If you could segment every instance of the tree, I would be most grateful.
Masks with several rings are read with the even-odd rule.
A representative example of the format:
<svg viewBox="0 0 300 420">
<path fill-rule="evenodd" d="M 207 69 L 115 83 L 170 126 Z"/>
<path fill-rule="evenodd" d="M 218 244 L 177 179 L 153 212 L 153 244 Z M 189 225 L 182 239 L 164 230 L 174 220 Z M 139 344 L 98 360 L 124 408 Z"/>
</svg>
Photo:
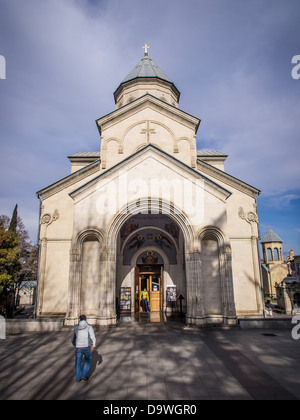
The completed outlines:
<svg viewBox="0 0 300 420">
<path fill-rule="evenodd" d="M 19 243 L 16 235 L 10 231 L 5 231 L 4 227 L 0 227 L 0 287 L 5 288 L 10 288 L 13 284 L 14 280 L 14 276 L 20 268 L 19 257 L 19 252 L 18 247 Z"/>
<path fill-rule="evenodd" d="M 12 302 L 14 302 L 16 297 L 18 298 L 18 294 L 21 286 L 27 281 L 36 280 L 37 275 L 38 257 L 38 247 L 30 242 L 29 236 L 22 220 L 18 214 L 16 205 L 11 219 L 4 215 L 0 216 L 0 312 L 2 311 L 5 316 L 12 312 L 11 304 L 7 304 L 13 294 Z"/>
<path fill-rule="evenodd" d="M 14 209 L 13 213 L 8 230 L 12 232 L 16 233 L 17 227 L 18 218 L 17 209 L 18 206 L 17 203 Z"/>
<path fill-rule="evenodd" d="M 19 242 L 15 233 L 11 231 L 4 229 L 1 225 L 0 230 L 0 293 L 2 296 L 1 303 L 0 312 L 6 315 L 7 311 L 6 305 L 8 297 L 10 293 L 14 292 L 14 285 L 17 274 L 21 266 L 19 260 Z"/>
<path fill-rule="evenodd" d="M 2 227 L 6 230 L 8 229 L 10 222 L 10 218 L 8 216 L 4 215 L 0 215 L 0 227 Z"/>
<path fill-rule="evenodd" d="M 27 247 L 25 249 L 24 244 L 20 253 L 19 260 L 21 267 L 17 274 L 17 280 L 15 284 L 16 294 L 16 301 L 18 306 L 19 298 L 19 292 L 23 287 L 28 289 L 29 282 L 37 280 L 37 272 L 38 264 L 39 250 L 38 246 L 27 243 Z"/>
</svg>

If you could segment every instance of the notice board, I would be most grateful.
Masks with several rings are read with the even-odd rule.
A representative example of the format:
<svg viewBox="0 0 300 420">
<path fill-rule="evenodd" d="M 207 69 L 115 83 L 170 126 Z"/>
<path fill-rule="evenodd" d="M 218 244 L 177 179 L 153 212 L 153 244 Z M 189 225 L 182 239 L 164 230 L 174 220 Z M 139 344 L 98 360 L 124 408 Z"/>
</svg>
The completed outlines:
<svg viewBox="0 0 300 420">
<path fill-rule="evenodd" d="M 131 287 L 121 287 L 120 298 L 120 312 L 131 312 Z"/>
<path fill-rule="evenodd" d="M 176 285 L 169 285 L 171 286 L 166 286 L 166 298 L 167 302 L 176 302 L 177 298 L 177 290 Z"/>
</svg>

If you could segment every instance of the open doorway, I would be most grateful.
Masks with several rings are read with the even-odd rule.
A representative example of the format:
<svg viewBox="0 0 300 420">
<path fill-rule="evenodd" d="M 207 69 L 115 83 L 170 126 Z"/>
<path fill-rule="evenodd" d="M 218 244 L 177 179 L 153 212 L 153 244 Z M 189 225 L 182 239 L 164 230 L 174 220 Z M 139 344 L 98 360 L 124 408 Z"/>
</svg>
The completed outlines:
<svg viewBox="0 0 300 420">
<path fill-rule="evenodd" d="M 150 301 L 150 312 L 161 312 L 163 307 L 163 265 L 154 266 L 144 265 L 140 265 L 136 267 L 135 286 L 135 295 L 136 299 L 135 306 L 135 312 L 142 312 L 143 310 L 141 303 L 141 292 L 146 289 L 148 293 Z"/>
</svg>

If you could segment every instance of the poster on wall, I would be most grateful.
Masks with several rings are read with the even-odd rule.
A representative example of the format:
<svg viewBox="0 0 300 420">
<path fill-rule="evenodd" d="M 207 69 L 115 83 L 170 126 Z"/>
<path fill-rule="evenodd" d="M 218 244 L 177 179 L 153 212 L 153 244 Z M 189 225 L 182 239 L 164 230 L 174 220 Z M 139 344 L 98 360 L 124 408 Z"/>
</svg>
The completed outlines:
<svg viewBox="0 0 300 420">
<path fill-rule="evenodd" d="M 131 288 L 129 287 L 121 287 L 120 298 L 120 312 L 131 312 Z"/>
<path fill-rule="evenodd" d="M 177 298 L 177 294 L 176 285 L 169 285 L 171 286 L 166 286 L 166 298 L 167 302 L 176 302 Z"/>
</svg>

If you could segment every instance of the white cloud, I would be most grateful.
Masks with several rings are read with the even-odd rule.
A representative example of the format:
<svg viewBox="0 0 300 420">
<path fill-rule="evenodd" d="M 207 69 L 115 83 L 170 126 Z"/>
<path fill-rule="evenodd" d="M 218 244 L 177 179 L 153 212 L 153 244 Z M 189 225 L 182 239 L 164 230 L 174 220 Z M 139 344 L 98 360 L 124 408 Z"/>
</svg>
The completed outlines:
<svg viewBox="0 0 300 420">
<path fill-rule="evenodd" d="M 144 2 L 136 0 L 93 1 L 89 0 L 23 0 L 2 0 L 0 22 L 0 53 L 6 57 L 7 77 L 5 81 L 0 80 L 1 156 L 0 175 L 5 181 L 0 192 L 2 197 L 11 197 L 11 208 L 21 196 L 29 219 L 36 204 L 35 191 L 68 173 L 69 165 L 66 156 L 77 151 L 99 150 L 99 136 L 94 119 L 114 110 L 113 91 L 143 55 L 142 45 L 146 42 L 151 46 L 150 55 L 182 92 L 181 108 L 202 119 L 198 134 L 198 140 L 200 147 L 220 150 L 229 155 L 226 168 L 230 173 L 262 190 L 272 204 L 272 194 L 280 191 L 282 204 L 293 202 L 293 195 L 299 187 L 299 163 L 300 113 L 299 94 L 300 82 L 291 78 L 291 57 L 297 54 L 298 27 L 300 7 L 297 2 L 271 0 L 235 1 L 171 0 Z M 32 197 L 30 204 L 26 197 Z"/>
</svg>

